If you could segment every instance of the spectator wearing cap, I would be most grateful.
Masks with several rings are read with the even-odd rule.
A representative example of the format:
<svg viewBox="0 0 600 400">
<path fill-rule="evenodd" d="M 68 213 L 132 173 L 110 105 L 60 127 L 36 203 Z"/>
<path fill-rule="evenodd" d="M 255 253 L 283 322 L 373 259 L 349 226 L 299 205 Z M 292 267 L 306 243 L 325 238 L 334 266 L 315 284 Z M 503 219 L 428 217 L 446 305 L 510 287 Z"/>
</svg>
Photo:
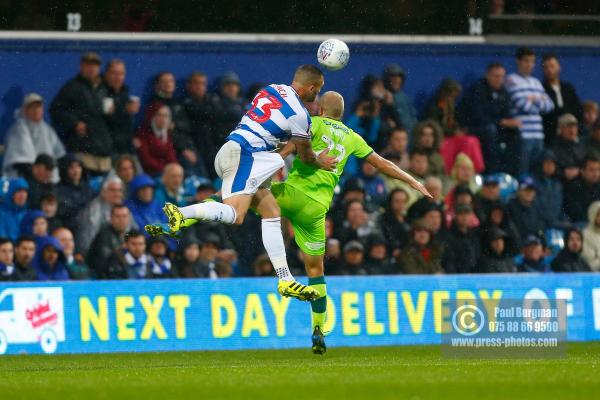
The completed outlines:
<svg viewBox="0 0 600 400">
<path fill-rule="evenodd" d="M 556 228 L 563 229 L 569 226 L 570 224 L 563 211 L 563 185 L 559 178 L 559 172 L 556 160 L 556 156 L 552 150 L 547 149 L 542 153 L 541 163 L 541 167 L 536 175 L 536 189 L 537 193 L 535 201 L 535 206 L 539 211 L 547 228 Z"/>
<path fill-rule="evenodd" d="M 544 77 L 542 84 L 545 91 L 554 104 L 554 109 L 552 112 L 545 114 L 543 119 L 546 144 L 550 144 L 554 141 L 557 130 L 557 122 L 561 116 L 568 113 L 574 116 L 578 120 L 582 120 L 583 112 L 581 102 L 573 85 L 561 79 L 560 75 L 561 71 L 561 67 L 558 58 L 555 54 L 545 54 L 542 58 L 542 65 Z"/>
<path fill-rule="evenodd" d="M 458 204 L 455 210 L 455 215 L 451 226 L 444 238 L 445 248 L 442 263 L 444 270 L 448 273 L 470 273 L 475 272 L 477 263 L 481 254 L 481 249 L 479 235 L 478 231 L 470 226 L 473 215 L 473 210 L 471 206 L 466 204 Z"/>
<path fill-rule="evenodd" d="M 408 245 L 401 249 L 400 255 L 397 259 L 401 270 L 404 274 L 439 274 L 444 273 L 442 266 L 442 260 L 443 248 L 433 241 L 432 234 L 428 226 L 424 221 L 420 220 L 414 222 L 411 228 L 411 238 Z"/>
<path fill-rule="evenodd" d="M 174 204 L 180 207 L 187 205 L 187 203 L 184 198 L 184 190 L 183 186 L 184 176 L 184 171 L 181 165 L 177 163 L 172 163 L 165 166 L 162 177 L 157 182 L 155 194 L 155 201 L 162 205 L 166 202 Z"/>
<path fill-rule="evenodd" d="M 140 101 L 138 97 L 130 95 L 129 87 L 125 84 L 126 72 L 126 67 L 124 61 L 119 59 L 112 59 L 106 64 L 105 71 L 103 75 L 102 93 L 104 101 L 111 105 L 105 111 L 105 116 L 111 135 L 113 142 L 113 157 L 123 154 L 133 154 L 133 132 L 134 134 L 133 120 L 134 116 L 140 111 Z"/>
<path fill-rule="evenodd" d="M 581 137 L 584 141 L 588 139 L 592 132 L 594 126 L 598 124 L 599 118 L 598 120 L 599 112 L 599 107 L 598 103 L 594 101 L 589 100 L 583 102 L 582 106 L 583 110 L 582 124 Z"/>
<path fill-rule="evenodd" d="M 3 163 L 3 174 L 10 177 L 21 176 L 29 176 L 31 167 L 37 157 L 42 154 L 51 155 L 55 160 L 65 156 L 65 149 L 55 130 L 44 119 L 44 101 L 42 97 L 34 92 L 25 96 L 21 108 L 16 111 L 16 120 L 7 131 L 5 139 L 5 149 Z M 58 171 L 54 171 L 52 182 L 58 182 Z"/>
<path fill-rule="evenodd" d="M 116 205 L 111 208 L 110 219 L 108 223 L 103 224 L 91 243 L 87 256 L 87 260 L 94 276 L 100 279 L 108 279 L 108 260 L 114 252 L 123 247 L 126 233 L 131 228 L 131 214 L 128 208 L 124 205 Z"/>
<path fill-rule="evenodd" d="M 484 236 L 482 253 L 478 261 L 476 269 L 474 272 L 483 273 L 511 273 L 518 272 L 513 262 L 512 257 L 506 246 L 507 235 L 504 231 L 494 225 Z"/>
<path fill-rule="evenodd" d="M 408 131 L 412 131 L 417 122 L 417 114 L 412 100 L 403 90 L 407 75 L 405 71 L 400 66 L 395 64 L 387 65 L 383 72 L 383 78 L 385 86 L 393 95 L 393 103 L 400 121 L 400 126 Z"/>
<path fill-rule="evenodd" d="M 428 156 L 426 152 L 420 149 L 413 149 L 410 154 L 410 164 L 407 172 L 420 182 L 423 183 L 427 177 L 429 169 Z M 418 192 L 414 190 L 405 182 L 385 176 L 383 177 L 388 193 L 397 188 L 400 188 L 406 191 L 409 195 L 408 207 L 415 203 L 422 195 Z"/>
<path fill-rule="evenodd" d="M 186 95 L 183 100 L 183 105 L 190 123 L 190 135 L 200 156 L 205 164 L 204 168 L 213 178 L 217 178 L 212 163 L 219 148 L 216 144 L 215 129 L 218 115 L 221 115 L 221 105 L 218 95 L 208 92 L 207 88 L 208 84 L 208 79 L 206 74 L 202 72 L 193 72 L 188 78 L 186 84 Z"/>
<path fill-rule="evenodd" d="M 57 186 L 56 191 L 58 206 L 58 210 L 57 215 L 65 224 L 69 229 L 74 230 L 77 225 L 76 216 L 79 210 L 83 209 L 86 205 L 90 203 L 94 196 L 93 192 L 88 184 L 82 162 L 74 155 L 68 154 L 59 161 L 59 168 L 61 180 Z"/>
<path fill-rule="evenodd" d="M 175 272 L 172 263 L 172 261 L 169 256 L 167 240 L 163 237 L 151 237 L 148 241 L 148 265 L 152 275 L 155 278 L 162 278 L 162 279 L 175 277 Z"/>
<path fill-rule="evenodd" d="M 86 280 L 91 278 L 90 268 L 86 264 L 82 254 L 75 252 L 75 243 L 73 235 L 69 229 L 61 227 L 52 231 L 52 236 L 58 240 L 65 256 L 66 262 L 66 266 L 70 279 L 75 280 Z"/>
<path fill-rule="evenodd" d="M 544 246 L 542 241 L 538 236 L 531 234 L 525 237 L 522 249 L 522 260 L 518 263 L 517 268 L 519 272 L 543 272 L 541 273 L 551 272 L 550 265 L 544 257 Z"/>
<path fill-rule="evenodd" d="M 29 188 L 27 181 L 23 178 L 14 178 L 9 181 L 9 186 L 3 202 L 0 205 L 0 237 L 6 237 L 14 241 L 19 237 L 19 231 L 22 220 L 28 211 L 27 204 Z"/>
<path fill-rule="evenodd" d="M 143 233 L 137 230 L 131 230 L 126 234 L 124 247 L 119 249 L 112 254 L 108 261 L 105 276 L 99 276 L 100 279 L 144 279 L 152 277 L 151 269 L 149 265 L 148 256 L 146 253 L 146 239 Z"/>
<path fill-rule="evenodd" d="M 30 208 L 35 208 L 39 209 L 41 204 L 41 198 L 45 195 L 52 193 L 56 193 L 56 184 L 52 183 L 52 175 L 56 165 L 55 161 L 49 154 L 39 154 L 35 160 L 31 168 L 31 174 L 28 179 L 29 189 L 29 195 L 28 199 Z"/>
<path fill-rule="evenodd" d="M 481 223 L 485 223 L 487 217 L 492 207 L 493 207 L 501 203 L 499 179 L 496 175 L 488 175 L 483 178 L 483 183 L 481 188 L 474 198 L 474 209 L 477 217 Z"/>
<path fill-rule="evenodd" d="M 574 179 L 565 183 L 564 192 L 563 208 L 567 216 L 572 223 L 581 226 L 585 225 L 587 221 L 587 211 L 590 205 L 595 201 L 600 200 L 600 159 L 590 157 L 586 157 L 583 162 L 580 175 Z"/>
<path fill-rule="evenodd" d="M 542 235 L 545 228 L 544 220 L 539 210 L 535 207 L 536 189 L 535 181 L 532 177 L 526 176 L 520 180 L 516 198 L 512 199 L 508 204 L 507 209 L 510 218 L 516 226 L 521 238 L 525 238 L 531 235 Z"/>
<path fill-rule="evenodd" d="M 440 84 L 433 95 L 430 99 L 425 107 L 424 118 L 434 120 L 441 126 L 445 136 L 453 136 L 458 128 L 458 124 L 456 112 L 456 102 L 462 91 L 461 85 L 456 81 L 447 77 Z"/>
<path fill-rule="evenodd" d="M 155 184 L 154 180 L 147 175 L 143 174 L 135 177 L 132 181 L 129 188 L 129 197 L 125 204 L 131 212 L 135 225 L 142 230 L 146 225 L 160 222 L 166 222 L 166 218 L 162 210 L 162 205 L 157 202 L 154 196 Z"/>
<path fill-rule="evenodd" d="M 162 174 L 166 164 L 178 162 L 176 149 L 175 148 L 171 120 L 171 111 L 169 107 L 160 103 L 155 103 L 147 109 L 145 120 L 136 133 L 136 145 L 139 158 L 144 171 L 153 176 L 158 176 Z"/>
<path fill-rule="evenodd" d="M 14 265 L 14 249 L 12 241 L 9 239 L 4 237 L 0 237 L 0 282 L 5 281 L 17 281 L 17 271 Z"/>
<path fill-rule="evenodd" d="M 396 189 L 389 194 L 384 213 L 380 216 L 379 223 L 389 251 L 395 254 L 408 242 L 410 227 L 406 220 L 407 205 L 409 196 L 404 189 Z"/>
<path fill-rule="evenodd" d="M 520 140 L 518 144 L 520 157 L 518 157 L 519 167 L 516 175 L 521 175 L 531 171 L 536 164 L 544 146 L 544 131 L 542 121 L 542 115 L 552 112 L 555 104 L 545 91 L 540 81 L 532 75 L 535 64 L 535 52 L 525 46 L 517 49 L 515 56 L 517 72 L 509 75 L 506 80 L 506 87 L 511 99 L 511 116 L 521 121 L 520 132 Z"/>
<path fill-rule="evenodd" d="M 583 145 L 578 139 L 578 120 L 571 114 L 564 114 L 558 118 L 558 137 L 555 138 L 552 149 L 556 157 L 556 161 L 560 170 L 560 176 L 567 181 L 574 179 L 579 173 L 579 167 L 585 155 L 585 149 Z"/>
<path fill-rule="evenodd" d="M 86 254 L 94 238 L 102 226 L 106 221 L 110 220 L 112 208 L 123 203 L 123 184 L 119 178 L 115 177 L 104 181 L 99 195 L 94 198 L 85 208 L 81 210 L 76 218 L 78 224 L 76 238 L 77 250 L 83 254 Z"/>
<path fill-rule="evenodd" d="M 600 272 L 600 201 L 596 201 L 591 204 L 588 209 L 588 221 L 587 225 L 583 231 L 583 256 L 593 272 Z"/>
<path fill-rule="evenodd" d="M 16 280 L 21 281 L 33 281 L 37 280 L 36 272 L 32 263 L 36 250 L 36 246 L 35 239 L 30 236 L 26 236 L 22 237 L 19 237 L 15 243 L 14 250 L 14 263 L 16 271 Z"/>
<path fill-rule="evenodd" d="M 413 130 L 412 135 L 412 148 L 417 148 L 422 150 L 428 154 L 428 175 L 437 177 L 441 179 L 445 177 L 444 161 L 439 151 L 443 138 L 443 134 L 442 129 L 438 123 L 432 120 L 427 120 L 417 124 Z"/>
<path fill-rule="evenodd" d="M 337 272 L 340 275 L 367 275 L 367 271 L 365 268 L 364 260 L 365 256 L 365 249 L 363 244 L 357 240 L 352 240 L 343 245 L 342 259 Z"/>
<path fill-rule="evenodd" d="M 174 146 L 177 153 L 184 160 L 191 165 L 195 165 L 198 161 L 194 143 L 190 136 L 190 122 L 182 101 L 175 96 L 176 82 L 174 75 L 170 72 L 166 71 L 162 71 L 154 78 L 154 92 L 150 102 L 147 107 L 144 114 L 144 119 L 147 123 L 152 120 L 152 117 L 161 106 L 167 106 L 170 111 L 170 121 Z"/>
<path fill-rule="evenodd" d="M 389 132 L 385 146 L 382 150 L 381 153 L 383 157 L 394 162 L 399 167 L 404 170 L 408 169 L 410 165 L 410 157 L 408 149 L 409 140 L 408 137 L 408 132 L 403 128 L 394 128 Z"/>
<path fill-rule="evenodd" d="M 595 158 L 600 159 L 600 123 L 596 123 L 598 124 L 594 125 L 589 136 L 585 141 L 586 156 Z"/>
<path fill-rule="evenodd" d="M 500 171 L 502 151 L 500 145 L 504 135 L 515 135 L 514 130 L 520 126 L 520 121 L 510 117 L 510 98 L 504 86 L 506 72 L 503 65 L 496 63 L 492 63 L 487 68 L 485 76 L 467 90 L 460 103 L 458 112 L 460 121 L 467 127 L 468 131 L 475 135 L 480 141 L 487 174 L 491 174 Z"/>
<path fill-rule="evenodd" d="M 66 139 L 66 146 L 69 152 L 78 153 L 85 167 L 94 174 L 106 174 L 111 168 L 111 156 L 113 148 L 112 136 L 106 118 L 103 91 L 101 83 L 100 68 L 102 61 L 98 54 L 90 52 L 84 54 L 81 58 L 79 74 L 64 85 L 54 99 L 50 107 L 50 112 L 54 125 L 62 130 Z"/>
<path fill-rule="evenodd" d="M 589 272 L 590 268 L 586 260 L 582 257 L 583 243 L 583 236 L 581 231 L 576 228 L 571 228 L 566 231 L 564 237 L 564 248 L 560 251 L 552 262 L 551 267 L 554 272 Z"/>
<path fill-rule="evenodd" d="M 228 72 L 221 77 L 219 83 L 219 91 L 220 113 L 217 117 L 215 129 L 215 142 L 216 148 L 220 148 L 229 134 L 239 122 L 245 111 L 244 109 L 245 103 L 241 93 L 241 83 L 237 74 L 233 72 Z"/>
<path fill-rule="evenodd" d="M 394 265 L 390 262 L 390 258 L 388 255 L 388 250 L 386 241 L 383 236 L 376 234 L 367 238 L 367 248 L 365 266 L 366 271 L 370 275 L 377 275 L 390 274 L 394 272 Z"/>
</svg>

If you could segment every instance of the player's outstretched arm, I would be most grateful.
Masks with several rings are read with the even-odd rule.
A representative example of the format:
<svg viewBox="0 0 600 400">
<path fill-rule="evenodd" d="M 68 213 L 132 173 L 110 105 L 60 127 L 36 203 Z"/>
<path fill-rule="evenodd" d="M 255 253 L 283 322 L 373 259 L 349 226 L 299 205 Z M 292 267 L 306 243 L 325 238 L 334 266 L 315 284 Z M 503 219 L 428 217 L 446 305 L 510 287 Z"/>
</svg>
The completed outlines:
<svg viewBox="0 0 600 400">
<path fill-rule="evenodd" d="M 298 155 L 303 163 L 314 166 L 318 168 L 330 171 L 334 170 L 336 167 L 338 162 L 336 158 L 328 155 L 328 150 L 326 149 L 317 156 L 314 152 L 310 140 L 293 136 L 291 140 L 295 146 Z"/>
<path fill-rule="evenodd" d="M 279 153 L 283 159 L 284 159 L 291 154 L 296 152 L 296 148 L 294 143 L 290 140 L 291 141 L 286 142 L 285 146 L 279 151 Z"/>
<path fill-rule="evenodd" d="M 433 198 L 433 197 L 424 186 L 409 174 L 404 171 L 392 162 L 382 157 L 375 152 L 374 152 L 365 159 L 368 162 L 381 172 L 386 175 L 396 179 L 401 180 L 409 184 L 414 189 L 420 192 L 426 197 Z"/>
</svg>

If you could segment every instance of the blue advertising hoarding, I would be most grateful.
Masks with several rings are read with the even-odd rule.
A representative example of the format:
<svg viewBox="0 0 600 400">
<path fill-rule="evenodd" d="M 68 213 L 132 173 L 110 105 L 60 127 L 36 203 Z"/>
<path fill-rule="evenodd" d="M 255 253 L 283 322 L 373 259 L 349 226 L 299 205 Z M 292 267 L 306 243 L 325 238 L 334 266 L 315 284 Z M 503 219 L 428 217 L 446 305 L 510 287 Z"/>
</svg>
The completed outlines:
<svg viewBox="0 0 600 400">
<path fill-rule="evenodd" d="M 276 293 L 276 280 L 269 278 L 241 278 L 218 280 L 172 280 L 0 283 L 0 354 L 37 353 L 76 353 L 196 350 L 253 349 L 307 347 L 310 343 L 310 304 L 282 298 Z M 328 346 L 361 346 L 439 344 L 441 335 L 449 321 L 449 311 L 443 305 L 445 299 L 557 298 L 566 300 L 568 341 L 600 340 L 600 274 L 521 274 L 515 275 L 382 276 L 372 277 L 328 277 L 328 320 L 325 330 L 330 330 Z"/>
</svg>

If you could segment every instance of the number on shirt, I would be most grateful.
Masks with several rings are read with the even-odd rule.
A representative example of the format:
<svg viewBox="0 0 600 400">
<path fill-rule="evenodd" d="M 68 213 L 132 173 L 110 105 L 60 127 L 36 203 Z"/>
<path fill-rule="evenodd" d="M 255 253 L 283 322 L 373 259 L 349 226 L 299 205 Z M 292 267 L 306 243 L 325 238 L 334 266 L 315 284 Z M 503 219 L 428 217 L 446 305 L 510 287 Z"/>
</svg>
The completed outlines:
<svg viewBox="0 0 600 400">
<path fill-rule="evenodd" d="M 262 90 L 254 99 L 252 103 L 252 107 L 247 113 L 248 117 L 254 121 L 259 123 L 263 123 L 269 120 L 271 116 L 271 110 L 275 109 L 279 109 L 283 106 L 277 99 L 276 97 L 270 94 L 266 90 Z M 266 101 L 263 100 L 261 105 L 259 107 L 259 103 L 264 98 Z"/>
<path fill-rule="evenodd" d="M 346 151 L 346 150 L 344 146 L 338 143 L 334 143 L 332 139 L 324 135 L 323 134 L 321 139 L 327 144 L 327 149 L 330 154 L 334 149 L 339 153 L 337 157 L 336 156 L 336 160 L 338 163 L 344 158 Z M 337 173 L 338 171 L 337 166 L 334 171 L 331 172 Z M 325 149 L 317 153 L 317 156 L 321 154 Z"/>
</svg>

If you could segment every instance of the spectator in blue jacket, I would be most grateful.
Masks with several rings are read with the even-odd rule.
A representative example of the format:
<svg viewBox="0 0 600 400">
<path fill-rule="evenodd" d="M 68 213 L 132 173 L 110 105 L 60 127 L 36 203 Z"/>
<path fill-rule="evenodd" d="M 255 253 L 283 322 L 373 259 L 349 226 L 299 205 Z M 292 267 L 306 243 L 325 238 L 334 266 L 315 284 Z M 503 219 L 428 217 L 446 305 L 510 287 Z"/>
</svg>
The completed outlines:
<svg viewBox="0 0 600 400">
<path fill-rule="evenodd" d="M 551 272 L 550 264 L 548 262 L 544 257 L 544 246 L 542 241 L 537 235 L 528 235 L 524 243 L 522 253 L 523 257 L 517 266 L 519 272 Z"/>
<path fill-rule="evenodd" d="M 387 195 L 387 192 L 384 180 L 379 175 L 377 169 L 367 162 L 362 162 L 361 170 L 358 176 L 364 183 L 366 193 L 376 205 L 382 205 Z"/>
<path fill-rule="evenodd" d="M 407 76 L 406 72 L 397 64 L 392 64 L 385 67 L 383 74 L 383 79 L 387 89 L 393 94 L 394 104 L 400 121 L 401 127 L 405 129 L 409 132 L 413 129 L 417 122 L 417 114 L 413 103 L 409 96 L 403 91 Z"/>
<path fill-rule="evenodd" d="M 527 176 L 520 181 L 517 196 L 509 202 L 507 209 L 510 217 L 515 224 L 521 238 L 525 238 L 530 235 L 542 236 L 545 228 L 544 220 L 539 210 L 533 205 L 537 194 L 535 182 L 533 178 Z"/>
<path fill-rule="evenodd" d="M 153 179 L 147 175 L 143 174 L 135 177 L 129 185 L 129 198 L 125 203 L 130 210 L 135 223 L 140 229 L 144 229 L 144 225 L 160 222 L 166 222 L 166 218 L 162 210 L 161 204 L 156 201 L 154 197 L 155 183 Z"/>
<path fill-rule="evenodd" d="M 187 204 L 184 198 L 184 190 L 183 186 L 184 176 L 184 169 L 180 164 L 174 163 L 170 163 L 165 166 L 162 177 L 157 183 L 155 193 L 155 201 L 162 205 L 166 202 L 170 202 L 180 207 L 187 205 Z"/>
<path fill-rule="evenodd" d="M 29 187 L 27 181 L 23 178 L 15 178 L 10 181 L 8 191 L 3 202 L 0 206 L 0 237 L 6 237 L 14 241 L 16 241 L 19 235 L 20 224 L 27 211 L 27 204 Z"/>
<path fill-rule="evenodd" d="M 520 127 L 520 121 L 510 117 L 510 97 L 504 86 L 506 70 L 500 63 L 492 63 L 487 68 L 485 76 L 467 90 L 459 106 L 459 120 L 467 127 L 469 132 L 479 138 L 486 167 L 486 173 L 490 174 L 500 171 L 501 142 L 503 134 L 517 135 L 514 129 Z"/>
<path fill-rule="evenodd" d="M 38 280 L 45 281 L 55 281 L 68 280 L 69 278 L 66 258 L 58 240 L 51 236 L 47 236 L 40 241 L 33 263 L 37 273 Z"/>
<path fill-rule="evenodd" d="M 563 187 L 562 183 L 558 178 L 558 169 L 556 156 L 553 151 L 548 149 L 543 152 L 540 169 L 536 177 L 536 185 L 537 193 L 534 203 L 541 215 L 547 228 L 556 228 L 563 229 L 569 226 L 570 224 L 563 211 Z"/>
<path fill-rule="evenodd" d="M 39 246 L 40 240 L 47 236 L 48 236 L 48 222 L 44 214 L 41 210 L 33 210 L 26 213 L 21 222 L 19 236 L 34 236 L 36 240 L 37 245 Z"/>
</svg>

